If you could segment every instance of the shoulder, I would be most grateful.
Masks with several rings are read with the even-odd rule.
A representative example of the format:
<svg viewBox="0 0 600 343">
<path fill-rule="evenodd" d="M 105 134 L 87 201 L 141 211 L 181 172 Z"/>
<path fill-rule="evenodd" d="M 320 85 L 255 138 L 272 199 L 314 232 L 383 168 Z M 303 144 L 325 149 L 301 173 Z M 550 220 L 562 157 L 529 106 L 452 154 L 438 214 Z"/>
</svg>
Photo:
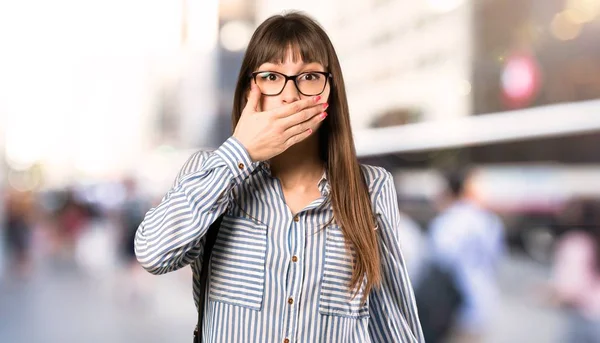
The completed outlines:
<svg viewBox="0 0 600 343">
<path fill-rule="evenodd" d="M 397 229 L 401 220 L 398 205 L 398 199 L 395 185 L 392 174 L 386 169 L 381 167 L 361 164 L 362 172 L 366 182 L 371 200 L 373 213 L 377 218 L 379 228 L 381 228 L 380 232 L 390 232 L 393 236 L 397 235 Z"/>
<path fill-rule="evenodd" d="M 394 183 L 392 175 L 389 171 L 382 167 L 363 164 L 361 164 L 361 168 L 366 184 L 371 195 L 375 195 L 379 194 L 382 190 L 386 188 L 393 187 Z"/>
<path fill-rule="evenodd" d="M 376 212 L 397 213 L 397 195 L 394 180 L 392 174 L 386 169 L 381 167 L 361 164 L 362 173 L 366 183 L 373 207 Z"/>
</svg>

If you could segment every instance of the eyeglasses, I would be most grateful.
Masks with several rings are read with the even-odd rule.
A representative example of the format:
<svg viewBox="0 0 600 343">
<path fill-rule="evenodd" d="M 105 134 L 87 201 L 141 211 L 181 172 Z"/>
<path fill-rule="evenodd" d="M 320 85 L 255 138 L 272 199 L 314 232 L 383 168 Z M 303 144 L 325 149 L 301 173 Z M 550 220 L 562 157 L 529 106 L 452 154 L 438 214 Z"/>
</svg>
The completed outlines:
<svg viewBox="0 0 600 343">
<path fill-rule="evenodd" d="M 325 89 L 329 78 L 332 78 L 331 73 L 327 72 L 319 72 L 315 71 L 311 72 L 307 72 L 296 75 L 289 76 L 281 73 L 269 71 L 260 71 L 251 73 L 251 77 L 255 82 L 263 95 L 270 96 L 280 95 L 289 80 L 293 80 L 297 89 L 302 95 L 309 96 L 313 96 L 321 94 Z"/>
</svg>

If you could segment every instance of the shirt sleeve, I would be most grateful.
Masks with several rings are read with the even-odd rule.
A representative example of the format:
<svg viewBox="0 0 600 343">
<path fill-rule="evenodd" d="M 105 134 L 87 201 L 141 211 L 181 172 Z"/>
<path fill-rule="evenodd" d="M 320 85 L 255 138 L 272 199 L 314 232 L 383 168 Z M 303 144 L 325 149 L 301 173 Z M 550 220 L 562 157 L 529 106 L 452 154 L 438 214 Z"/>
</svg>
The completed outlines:
<svg viewBox="0 0 600 343">
<path fill-rule="evenodd" d="M 371 291 L 369 303 L 371 316 L 370 317 L 369 333 L 373 342 L 381 343 L 388 342 L 401 342 L 405 343 L 424 342 L 422 330 L 419 319 L 413 290 L 403 256 L 400 247 L 399 237 L 400 221 L 396 192 L 392 176 L 389 172 L 385 172 L 384 180 L 376 200 L 376 214 L 378 218 L 378 230 L 379 245 L 382 267 L 382 286 Z"/>
<path fill-rule="evenodd" d="M 239 184 L 249 176 L 258 164 L 253 162 L 242 144 L 232 136 L 213 152 L 200 151 L 194 154 L 182 167 L 172 187 L 157 206 L 149 210 L 136 231 L 135 242 L 135 251 L 137 259 L 146 270 L 153 274 L 162 274 L 182 268 L 196 259 L 202 250 L 201 240 L 210 226 L 229 206 L 231 191 L 235 185 Z"/>
</svg>

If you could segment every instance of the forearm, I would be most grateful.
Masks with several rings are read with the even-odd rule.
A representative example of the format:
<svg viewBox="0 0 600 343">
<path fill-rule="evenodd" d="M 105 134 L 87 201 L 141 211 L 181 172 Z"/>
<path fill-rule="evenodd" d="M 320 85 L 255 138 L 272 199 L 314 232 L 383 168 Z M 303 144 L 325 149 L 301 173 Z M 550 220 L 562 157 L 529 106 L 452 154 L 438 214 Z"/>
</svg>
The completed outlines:
<svg viewBox="0 0 600 343">
<path fill-rule="evenodd" d="M 201 240 L 210 226 L 228 207 L 231 189 L 244 180 L 255 166 L 241 144 L 234 139 L 230 139 L 213 153 L 197 153 L 186 164 L 172 187 L 158 206 L 149 211 L 136 232 L 135 249 L 138 260 L 146 270 L 154 274 L 163 274 L 180 268 L 192 262 L 201 252 Z"/>
</svg>

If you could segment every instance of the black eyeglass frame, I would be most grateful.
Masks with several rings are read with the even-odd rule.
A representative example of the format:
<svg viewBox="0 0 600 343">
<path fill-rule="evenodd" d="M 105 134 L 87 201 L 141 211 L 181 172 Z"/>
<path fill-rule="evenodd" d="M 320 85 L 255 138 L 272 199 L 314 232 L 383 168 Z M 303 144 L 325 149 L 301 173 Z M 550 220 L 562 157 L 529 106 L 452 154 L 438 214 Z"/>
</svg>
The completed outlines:
<svg viewBox="0 0 600 343">
<path fill-rule="evenodd" d="M 332 78 L 332 74 L 329 72 L 313 71 L 300 73 L 300 74 L 288 76 L 288 75 L 279 72 L 269 71 L 257 71 L 250 74 L 250 78 L 256 83 L 256 78 L 258 74 L 265 73 L 271 73 L 281 75 L 285 80 L 281 89 L 278 93 L 274 94 L 268 94 L 260 93 L 266 96 L 276 96 L 281 94 L 285 88 L 289 80 L 293 81 L 295 86 L 299 93 L 305 96 L 315 96 L 319 95 L 323 93 L 328 83 L 328 80 Z M 306 94 L 302 92 L 299 88 L 297 81 L 298 77 L 306 74 L 318 74 L 323 75 L 326 79 L 323 88 L 319 93 L 315 94 Z"/>
</svg>

